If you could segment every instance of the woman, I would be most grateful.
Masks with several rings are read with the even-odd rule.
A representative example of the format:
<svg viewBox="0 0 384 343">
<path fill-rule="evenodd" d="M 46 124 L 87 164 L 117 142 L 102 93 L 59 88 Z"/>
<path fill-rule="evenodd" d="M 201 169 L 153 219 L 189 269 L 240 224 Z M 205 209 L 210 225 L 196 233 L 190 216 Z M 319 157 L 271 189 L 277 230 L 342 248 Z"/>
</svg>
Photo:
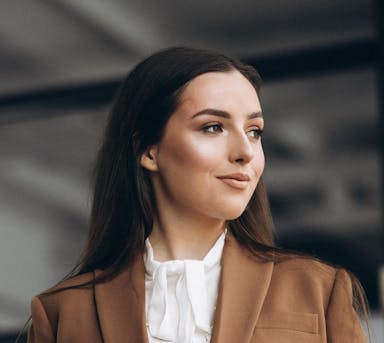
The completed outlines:
<svg viewBox="0 0 384 343">
<path fill-rule="evenodd" d="M 123 83 L 110 116 L 95 170 L 94 195 L 87 246 L 80 262 L 71 277 L 32 300 L 32 325 L 29 331 L 29 342 L 221 342 L 367 342 L 356 311 L 360 308 L 366 312 L 363 290 L 356 279 L 346 271 L 315 260 L 274 247 L 270 212 L 262 178 L 265 163 L 261 139 L 265 126 L 258 95 L 260 80 L 258 73 L 251 67 L 217 53 L 189 48 L 170 48 L 150 56 L 133 69 Z"/>
</svg>

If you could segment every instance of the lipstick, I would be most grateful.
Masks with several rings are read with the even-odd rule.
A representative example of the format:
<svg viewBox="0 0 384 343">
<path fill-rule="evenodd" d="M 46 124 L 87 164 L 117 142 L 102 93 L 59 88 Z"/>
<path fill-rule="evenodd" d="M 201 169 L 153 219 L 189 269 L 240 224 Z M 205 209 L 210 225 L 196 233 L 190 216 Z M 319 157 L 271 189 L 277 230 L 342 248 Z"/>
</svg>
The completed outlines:
<svg viewBox="0 0 384 343">
<path fill-rule="evenodd" d="M 248 186 L 250 179 L 250 178 L 247 174 L 239 173 L 232 173 L 234 174 L 230 174 L 217 177 L 219 179 L 228 185 L 234 188 L 239 189 L 246 189 Z"/>
</svg>

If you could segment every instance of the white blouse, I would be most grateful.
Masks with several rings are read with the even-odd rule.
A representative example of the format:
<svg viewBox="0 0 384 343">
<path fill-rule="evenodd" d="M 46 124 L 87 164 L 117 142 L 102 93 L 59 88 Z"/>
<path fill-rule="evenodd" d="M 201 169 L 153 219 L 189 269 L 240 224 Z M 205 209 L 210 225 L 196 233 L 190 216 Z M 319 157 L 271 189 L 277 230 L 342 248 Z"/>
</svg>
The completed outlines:
<svg viewBox="0 0 384 343">
<path fill-rule="evenodd" d="M 225 236 L 227 230 L 226 228 L 203 260 L 173 260 L 162 262 L 154 260 L 153 250 L 148 238 L 145 240 L 146 248 L 144 258 L 146 273 L 145 287 L 146 291 L 146 307 L 147 329 L 150 343 L 164 342 L 189 343 L 209 342 L 212 334 L 213 321 L 221 269 L 221 259 Z"/>
</svg>

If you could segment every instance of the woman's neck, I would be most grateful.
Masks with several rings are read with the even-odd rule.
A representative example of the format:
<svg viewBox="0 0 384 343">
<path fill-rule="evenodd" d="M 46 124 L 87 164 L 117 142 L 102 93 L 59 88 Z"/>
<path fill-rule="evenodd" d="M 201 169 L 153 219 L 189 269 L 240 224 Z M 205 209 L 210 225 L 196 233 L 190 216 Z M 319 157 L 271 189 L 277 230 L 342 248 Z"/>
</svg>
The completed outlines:
<svg viewBox="0 0 384 343">
<path fill-rule="evenodd" d="M 150 242 L 154 252 L 154 259 L 161 262 L 171 260 L 193 259 L 202 260 L 212 247 L 223 232 L 225 228 L 225 221 L 219 220 L 204 223 L 196 221 L 192 222 L 179 219 L 170 223 L 160 222 L 157 218 L 154 223 L 153 229 L 149 237 Z"/>
</svg>

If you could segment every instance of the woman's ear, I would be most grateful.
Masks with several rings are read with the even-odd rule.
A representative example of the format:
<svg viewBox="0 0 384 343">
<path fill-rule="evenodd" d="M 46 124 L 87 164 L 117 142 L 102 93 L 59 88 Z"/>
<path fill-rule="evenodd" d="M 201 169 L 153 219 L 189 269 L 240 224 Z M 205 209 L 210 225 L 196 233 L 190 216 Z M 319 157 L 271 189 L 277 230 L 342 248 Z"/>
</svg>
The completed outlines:
<svg viewBox="0 0 384 343">
<path fill-rule="evenodd" d="M 160 170 L 158 169 L 157 160 L 157 146 L 153 145 L 153 146 L 148 147 L 141 156 L 140 161 L 141 166 L 150 171 L 154 172 Z"/>
</svg>

